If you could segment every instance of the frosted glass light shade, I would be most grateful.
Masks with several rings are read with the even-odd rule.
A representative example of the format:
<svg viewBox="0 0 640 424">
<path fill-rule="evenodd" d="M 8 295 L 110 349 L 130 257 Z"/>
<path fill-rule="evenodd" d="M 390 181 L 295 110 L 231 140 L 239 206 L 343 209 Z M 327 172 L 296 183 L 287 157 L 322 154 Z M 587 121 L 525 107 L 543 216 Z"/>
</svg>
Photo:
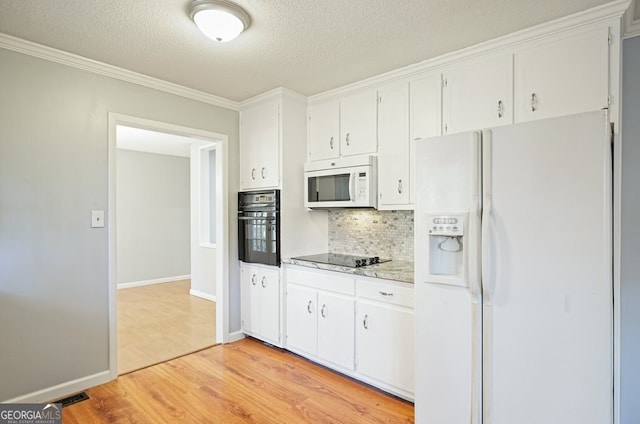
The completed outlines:
<svg viewBox="0 0 640 424">
<path fill-rule="evenodd" d="M 224 0 L 196 0 L 191 3 L 189 9 L 191 17 L 200 30 L 209 38 L 216 41 L 223 42 L 229 41 L 235 38 L 250 25 L 250 17 L 243 9 L 234 4 Z"/>
</svg>

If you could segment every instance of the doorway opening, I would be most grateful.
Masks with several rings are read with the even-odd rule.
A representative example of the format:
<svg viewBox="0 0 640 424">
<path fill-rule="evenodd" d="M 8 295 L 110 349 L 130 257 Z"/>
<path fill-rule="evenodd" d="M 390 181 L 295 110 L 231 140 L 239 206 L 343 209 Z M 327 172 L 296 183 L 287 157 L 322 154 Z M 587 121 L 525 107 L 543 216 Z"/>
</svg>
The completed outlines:
<svg viewBox="0 0 640 424">
<path fill-rule="evenodd" d="M 227 136 L 128 116 L 109 114 L 109 176 L 110 298 L 110 368 L 112 377 L 187 354 L 227 340 L 228 335 L 227 313 L 228 239 L 227 229 L 226 148 Z"/>
</svg>

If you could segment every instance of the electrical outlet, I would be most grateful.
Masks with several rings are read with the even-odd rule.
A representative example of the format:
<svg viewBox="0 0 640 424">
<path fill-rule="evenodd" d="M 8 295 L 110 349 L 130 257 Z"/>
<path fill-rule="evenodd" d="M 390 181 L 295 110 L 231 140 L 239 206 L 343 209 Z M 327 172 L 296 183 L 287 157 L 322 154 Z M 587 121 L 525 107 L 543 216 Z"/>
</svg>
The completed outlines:
<svg viewBox="0 0 640 424">
<path fill-rule="evenodd" d="M 93 210 L 91 214 L 91 227 L 94 228 L 101 228 L 105 227 L 104 218 L 104 211 L 100 210 Z"/>
</svg>

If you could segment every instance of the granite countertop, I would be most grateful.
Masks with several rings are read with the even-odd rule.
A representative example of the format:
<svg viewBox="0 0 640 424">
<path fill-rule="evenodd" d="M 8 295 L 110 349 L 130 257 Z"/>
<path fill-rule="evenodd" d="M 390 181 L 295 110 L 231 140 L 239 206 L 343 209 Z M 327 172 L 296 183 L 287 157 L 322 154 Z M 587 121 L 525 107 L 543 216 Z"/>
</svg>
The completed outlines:
<svg viewBox="0 0 640 424">
<path fill-rule="evenodd" d="M 299 259 L 287 258 L 281 261 L 286 264 L 291 264 L 319 269 L 324 270 L 341 272 L 356 275 L 393 280 L 409 283 L 414 283 L 414 262 L 406 261 L 393 260 L 388 262 L 356 268 L 351 267 L 327 264 L 307 261 Z"/>
</svg>

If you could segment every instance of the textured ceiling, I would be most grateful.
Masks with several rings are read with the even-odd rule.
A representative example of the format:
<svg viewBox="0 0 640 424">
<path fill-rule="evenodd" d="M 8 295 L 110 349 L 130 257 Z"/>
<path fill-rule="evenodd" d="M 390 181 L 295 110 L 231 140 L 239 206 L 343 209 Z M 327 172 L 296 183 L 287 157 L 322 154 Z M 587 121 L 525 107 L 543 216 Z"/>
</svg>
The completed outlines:
<svg viewBox="0 0 640 424">
<path fill-rule="evenodd" d="M 239 102 L 276 87 L 285 87 L 308 96 L 316 94 L 518 30 L 606 3 L 610 0 L 234 0 L 251 15 L 252 23 L 249 29 L 235 40 L 227 43 L 214 43 L 201 34 L 187 15 L 188 0 L 0 0 L 0 32 Z"/>
</svg>

